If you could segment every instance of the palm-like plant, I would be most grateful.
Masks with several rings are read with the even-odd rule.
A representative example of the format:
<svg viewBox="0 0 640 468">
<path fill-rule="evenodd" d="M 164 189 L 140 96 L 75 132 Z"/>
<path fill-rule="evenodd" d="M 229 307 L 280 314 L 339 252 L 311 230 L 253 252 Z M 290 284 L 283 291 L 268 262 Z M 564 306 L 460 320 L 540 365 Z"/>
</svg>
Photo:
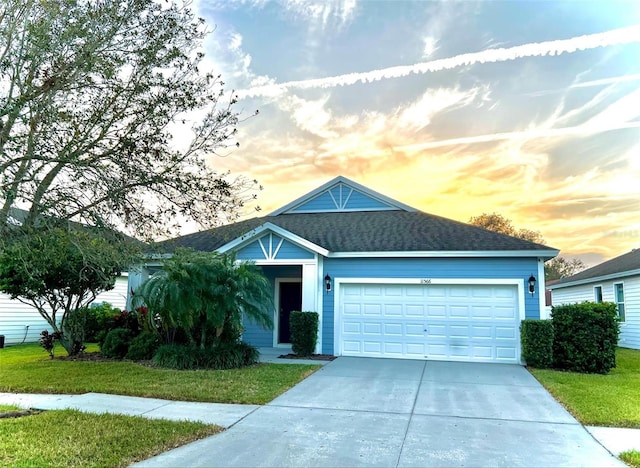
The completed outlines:
<svg viewBox="0 0 640 468">
<path fill-rule="evenodd" d="M 215 328 L 215 338 L 220 341 L 226 329 L 240 329 L 244 317 L 266 328 L 272 328 L 273 301 L 270 283 L 254 263 L 243 261 L 237 261 L 234 254 L 202 253 L 182 250 L 178 252 L 164 263 L 163 270 L 150 278 L 135 293 L 134 298 L 136 305 L 144 304 L 148 307 L 150 320 L 158 316 L 165 327 L 178 328 L 184 330 L 191 339 L 204 349 L 208 337 L 206 331 Z"/>
</svg>

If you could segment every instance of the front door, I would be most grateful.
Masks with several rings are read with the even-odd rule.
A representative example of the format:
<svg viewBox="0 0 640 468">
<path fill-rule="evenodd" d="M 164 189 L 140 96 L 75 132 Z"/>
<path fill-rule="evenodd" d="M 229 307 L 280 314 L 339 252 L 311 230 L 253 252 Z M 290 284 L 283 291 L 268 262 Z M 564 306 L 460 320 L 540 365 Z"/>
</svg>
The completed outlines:
<svg viewBox="0 0 640 468">
<path fill-rule="evenodd" d="M 279 304 L 278 327 L 278 344 L 290 344 L 290 329 L 289 320 L 291 311 L 300 311 L 302 302 L 302 286 L 301 282 L 281 282 L 279 285 Z"/>
</svg>

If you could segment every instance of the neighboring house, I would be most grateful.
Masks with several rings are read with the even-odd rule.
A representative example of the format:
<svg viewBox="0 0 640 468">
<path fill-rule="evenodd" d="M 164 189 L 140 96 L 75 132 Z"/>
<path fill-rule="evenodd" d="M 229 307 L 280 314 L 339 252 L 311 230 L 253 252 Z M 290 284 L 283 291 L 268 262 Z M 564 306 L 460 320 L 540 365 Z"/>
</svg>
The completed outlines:
<svg viewBox="0 0 640 468">
<path fill-rule="evenodd" d="M 163 242 L 158 247 L 168 253 L 179 247 L 188 247 L 201 251 L 236 252 L 238 259 L 256 261 L 273 285 L 275 305 L 273 330 L 266 330 L 246 322 L 243 340 L 260 347 L 286 346 L 290 342 L 289 315 L 292 310 L 319 312 L 320 327 L 316 352 L 336 355 L 512 363 L 520 363 L 519 323 L 526 318 L 539 319 L 544 313 L 544 261 L 557 256 L 558 250 L 419 211 L 342 177 L 337 178 L 268 215 Z M 136 273 L 130 270 L 130 286 L 134 288 L 149 275 L 143 270 Z M 529 293 L 529 279 L 534 279 L 538 282 Z"/>
<path fill-rule="evenodd" d="M 562 279 L 558 282 L 548 286 L 552 291 L 552 297 L 553 305 L 576 303 L 587 301 L 601 302 L 603 301 L 617 303 L 620 322 L 620 331 L 619 346 L 640 349 L 640 248 L 634 250 L 571 276 Z"/>
<path fill-rule="evenodd" d="M 24 343 L 37 342 L 40 337 L 40 333 L 45 329 L 51 332 L 51 328 L 46 321 L 35 308 L 25 304 L 17 300 L 11 300 L 9 295 L 0 293 L 0 335 L 5 335 L 5 346 Z M 118 308 L 125 308 L 128 288 L 128 273 L 123 273 L 116 281 L 114 289 L 99 294 L 94 303 L 107 302 Z"/>
</svg>

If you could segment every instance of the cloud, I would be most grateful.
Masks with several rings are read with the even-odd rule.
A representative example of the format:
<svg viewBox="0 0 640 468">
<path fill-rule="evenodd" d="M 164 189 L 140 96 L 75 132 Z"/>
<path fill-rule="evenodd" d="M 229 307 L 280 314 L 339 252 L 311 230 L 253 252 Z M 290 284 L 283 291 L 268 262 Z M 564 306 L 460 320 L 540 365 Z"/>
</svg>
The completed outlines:
<svg viewBox="0 0 640 468">
<path fill-rule="evenodd" d="M 527 57 L 534 57 L 553 56 L 603 47 L 640 42 L 640 26 L 633 26 L 600 33 L 580 36 L 567 39 L 532 43 L 506 48 L 487 49 L 479 52 L 462 54 L 457 56 L 409 65 L 384 68 L 366 72 L 345 74 L 331 77 L 287 82 L 252 88 L 238 91 L 239 97 L 273 96 L 281 94 L 292 88 L 300 89 L 327 88 L 352 85 L 358 83 L 368 83 L 385 79 L 404 77 L 413 74 L 422 74 L 457 68 L 462 66 L 509 61 Z"/>
<path fill-rule="evenodd" d="M 478 89 L 474 88 L 466 92 L 462 92 L 457 89 L 437 88 L 439 89 L 429 89 L 416 101 L 399 109 L 398 122 L 399 126 L 405 128 L 412 130 L 420 130 L 429 125 L 434 116 L 444 110 L 463 107 L 469 104 L 474 100 L 478 93 Z"/>
<path fill-rule="evenodd" d="M 348 24 L 354 17 L 356 9 L 356 0 L 318 0 L 314 1 L 304 0 L 288 0 L 284 5 L 287 12 L 291 13 L 295 18 L 303 20 L 310 24 L 311 29 L 325 30 L 330 23 L 337 29 L 341 28 Z"/>
</svg>

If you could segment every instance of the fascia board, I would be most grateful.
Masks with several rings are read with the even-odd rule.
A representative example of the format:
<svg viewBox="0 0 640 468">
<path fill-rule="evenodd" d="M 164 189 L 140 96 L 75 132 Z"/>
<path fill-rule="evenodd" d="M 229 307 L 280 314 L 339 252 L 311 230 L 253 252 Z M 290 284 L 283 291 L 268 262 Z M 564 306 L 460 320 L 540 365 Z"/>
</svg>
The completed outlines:
<svg viewBox="0 0 640 468">
<path fill-rule="evenodd" d="M 558 283 L 551 285 L 547 285 L 547 289 L 551 290 L 583 285 L 591 283 L 595 283 L 625 278 L 632 276 L 640 276 L 640 269 L 639 269 L 622 272 L 619 272 L 607 275 L 603 275 L 564 283 Z"/>
<path fill-rule="evenodd" d="M 230 250 L 240 248 L 256 240 L 261 234 L 269 231 L 274 233 L 289 241 L 315 253 L 326 256 L 329 254 L 329 251 L 301 237 L 274 224 L 268 222 L 248 232 L 244 235 L 220 247 L 217 251 L 220 253 L 224 253 Z"/>
<path fill-rule="evenodd" d="M 494 251 L 490 250 L 486 251 L 391 251 L 369 252 L 332 252 L 325 256 L 332 258 L 404 258 L 427 257 L 445 258 L 458 257 L 472 257 L 476 258 L 497 257 L 521 257 L 552 258 L 558 255 L 559 251 L 555 250 L 514 250 Z"/>
</svg>

